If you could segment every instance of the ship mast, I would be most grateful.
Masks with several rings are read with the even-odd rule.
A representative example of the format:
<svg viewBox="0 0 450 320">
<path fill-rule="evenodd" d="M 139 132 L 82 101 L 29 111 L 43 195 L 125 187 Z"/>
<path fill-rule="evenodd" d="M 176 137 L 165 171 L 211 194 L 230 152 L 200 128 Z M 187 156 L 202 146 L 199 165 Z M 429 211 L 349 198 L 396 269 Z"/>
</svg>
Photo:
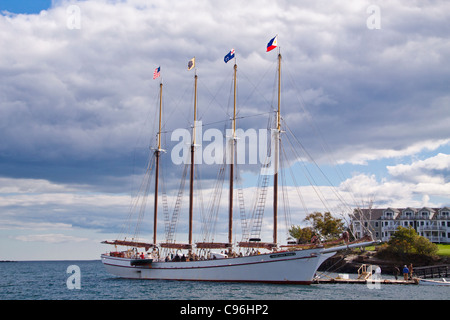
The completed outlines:
<svg viewBox="0 0 450 320">
<path fill-rule="evenodd" d="M 159 166 L 159 162 L 161 150 L 161 140 L 162 106 L 162 93 L 163 85 L 161 81 L 160 86 L 160 92 L 159 115 L 159 120 L 158 143 L 158 147 L 155 151 L 156 166 L 155 173 L 155 183 L 154 206 L 154 226 L 153 243 L 156 247 L 157 228 L 157 224 L 158 202 L 158 188 Z"/>
<path fill-rule="evenodd" d="M 274 187 L 273 202 L 273 243 L 277 245 L 277 236 L 278 204 L 278 170 L 279 162 L 278 164 L 279 156 L 279 142 L 281 130 L 281 116 L 280 112 L 281 104 L 281 54 L 279 51 L 278 58 L 278 99 L 277 122 L 277 128 L 275 134 L 275 148 L 274 152 L 275 156 Z"/>
<path fill-rule="evenodd" d="M 189 209 L 189 245 L 192 246 L 193 221 L 193 195 L 194 173 L 194 163 L 195 145 L 196 125 L 197 103 L 197 81 L 198 77 L 195 72 L 195 79 L 194 102 L 194 122 L 192 134 L 191 155 L 190 178 L 190 186 Z"/>
<path fill-rule="evenodd" d="M 232 135 L 230 141 L 230 171 L 229 194 L 229 214 L 228 241 L 230 245 L 232 242 L 233 230 L 233 195 L 234 171 L 235 150 L 236 134 L 236 89 L 237 69 L 237 65 L 235 61 L 234 68 L 234 105 L 233 109 L 232 130 Z M 233 248 L 230 246 L 230 252 Z"/>
</svg>

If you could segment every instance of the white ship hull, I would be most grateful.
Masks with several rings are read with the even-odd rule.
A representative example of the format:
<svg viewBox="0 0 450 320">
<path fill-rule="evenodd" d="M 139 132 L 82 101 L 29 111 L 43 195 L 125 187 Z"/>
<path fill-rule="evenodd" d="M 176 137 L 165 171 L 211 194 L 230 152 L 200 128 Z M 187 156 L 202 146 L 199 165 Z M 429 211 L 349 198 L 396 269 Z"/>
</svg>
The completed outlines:
<svg viewBox="0 0 450 320">
<path fill-rule="evenodd" d="M 154 262 L 141 266 L 136 266 L 131 264 L 134 259 L 113 257 L 105 254 L 100 257 L 107 271 L 115 276 L 133 279 L 166 280 L 205 281 L 230 282 L 253 282 L 295 284 L 310 284 L 319 266 L 328 258 L 334 255 L 336 251 L 348 248 L 353 246 L 342 246 L 328 249 L 320 248 L 283 252 L 279 252 L 242 257 L 211 260 L 180 262 Z M 364 246 L 369 244 L 360 244 L 357 246 Z"/>
</svg>

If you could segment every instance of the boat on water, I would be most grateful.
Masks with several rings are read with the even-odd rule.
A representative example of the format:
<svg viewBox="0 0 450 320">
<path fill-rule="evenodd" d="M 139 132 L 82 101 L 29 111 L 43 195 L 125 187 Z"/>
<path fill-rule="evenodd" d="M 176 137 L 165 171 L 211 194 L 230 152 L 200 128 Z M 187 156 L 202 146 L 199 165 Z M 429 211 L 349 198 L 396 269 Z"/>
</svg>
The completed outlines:
<svg viewBox="0 0 450 320">
<path fill-rule="evenodd" d="M 136 279 L 235 282 L 255 282 L 285 284 L 311 284 L 317 270 L 322 263 L 338 251 L 352 248 L 368 246 L 374 243 L 371 239 L 364 239 L 350 243 L 347 238 L 331 243 L 317 243 L 301 245 L 295 243 L 279 244 L 277 232 L 278 208 L 285 197 L 278 197 L 278 158 L 280 150 L 279 140 L 282 132 L 280 103 L 281 85 L 281 53 L 278 51 L 278 109 L 276 115 L 276 126 L 272 131 L 275 137 L 274 151 L 273 196 L 273 238 L 271 242 L 262 242 L 258 236 L 250 237 L 247 231 L 238 245 L 233 243 L 233 215 L 236 145 L 236 81 L 237 65 L 235 59 L 234 70 L 234 109 L 231 128 L 232 132 L 228 145 L 232 160 L 226 164 L 229 168 L 228 242 L 205 241 L 194 243 L 193 236 L 194 160 L 194 155 L 196 147 L 195 134 L 197 118 L 197 73 L 195 73 L 194 108 L 194 124 L 190 149 L 189 218 L 189 226 L 188 243 L 177 243 L 172 239 L 176 228 L 171 222 L 175 221 L 180 209 L 176 207 L 166 230 L 166 241 L 158 243 L 157 238 L 159 174 L 160 159 L 163 151 L 161 144 L 162 100 L 163 84 L 160 82 L 159 107 L 159 128 L 156 148 L 147 170 L 154 172 L 153 242 L 136 241 L 136 238 L 105 241 L 103 243 L 115 246 L 115 250 L 101 255 L 101 260 L 108 272 L 119 277 Z M 258 197 L 258 201 L 266 197 L 268 180 L 266 174 L 263 190 Z M 234 57 L 234 49 L 223 59 L 226 63 Z M 271 48 L 276 47 L 276 37 L 269 42 Z M 260 231 L 263 223 L 259 219 L 255 227 Z M 190 61 L 188 65 L 189 70 L 193 67 L 194 62 Z M 255 215 L 262 219 L 262 211 Z M 243 229 L 248 230 L 244 222 Z M 184 188 L 184 182 L 179 186 Z M 118 247 L 125 247 L 120 251 Z M 239 198 L 240 204 L 243 199 Z"/>
<path fill-rule="evenodd" d="M 450 286 L 450 282 L 448 281 L 444 278 L 440 279 L 442 280 L 428 279 L 419 279 L 419 283 L 420 285 L 435 286 Z"/>
</svg>

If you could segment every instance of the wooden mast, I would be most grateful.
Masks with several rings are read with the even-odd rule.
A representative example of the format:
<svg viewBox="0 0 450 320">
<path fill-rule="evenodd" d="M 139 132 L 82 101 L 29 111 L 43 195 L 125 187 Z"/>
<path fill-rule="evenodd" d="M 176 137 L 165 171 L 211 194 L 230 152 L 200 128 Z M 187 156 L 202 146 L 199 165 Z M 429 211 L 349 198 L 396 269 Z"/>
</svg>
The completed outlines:
<svg viewBox="0 0 450 320">
<path fill-rule="evenodd" d="M 190 186 L 189 209 L 189 245 L 193 246 L 192 245 L 193 222 L 193 195 L 194 173 L 194 164 L 195 156 L 194 158 L 195 150 L 196 121 L 197 105 L 197 81 L 198 77 L 195 73 L 195 78 L 194 101 L 194 124 L 192 134 L 191 156 L 190 179 Z"/>
<path fill-rule="evenodd" d="M 230 171 L 229 194 L 229 220 L 228 241 L 230 245 L 232 243 L 233 229 L 233 197 L 234 185 L 233 187 L 234 181 L 234 169 L 235 149 L 235 145 L 236 137 L 235 133 L 236 129 L 236 89 L 237 69 L 237 65 L 235 61 L 234 68 L 234 104 L 232 124 L 232 135 L 230 143 L 231 143 L 230 148 Z M 232 247 L 228 248 L 231 252 Z"/>
<path fill-rule="evenodd" d="M 157 229 L 157 222 L 158 200 L 158 189 L 159 167 L 159 161 L 161 150 L 161 140 L 162 108 L 162 91 L 163 85 L 161 81 L 160 86 L 160 101 L 159 120 L 158 143 L 158 147 L 155 151 L 156 162 L 155 179 L 155 183 L 154 206 L 154 226 L 153 243 L 156 247 Z"/>
<path fill-rule="evenodd" d="M 274 187 L 273 202 L 273 243 L 277 245 L 277 224 L 278 216 L 277 218 L 278 206 L 278 169 L 279 162 L 278 164 L 279 156 L 279 142 L 281 130 L 281 116 L 280 112 L 281 104 L 281 54 L 279 51 L 278 58 L 278 99 L 277 122 L 277 127 L 275 141 L 275 148 L 274 152 L 275 158 Z"/>
</svg>

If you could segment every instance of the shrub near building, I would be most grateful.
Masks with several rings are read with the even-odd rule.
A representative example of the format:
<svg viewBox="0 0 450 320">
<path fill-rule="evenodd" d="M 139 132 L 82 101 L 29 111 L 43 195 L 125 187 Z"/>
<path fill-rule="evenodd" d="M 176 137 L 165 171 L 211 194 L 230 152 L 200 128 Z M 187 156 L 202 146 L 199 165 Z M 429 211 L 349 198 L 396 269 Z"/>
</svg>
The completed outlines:
<svg viewBox="0 0 450 320">
<path fill-rule="evenodd" d="M 401 259 L 421 259 L 419 260 L 435 258 L 438 250 L 438 246 L 430 241 L 426 238 L 417 234 L 415 230 L 411 227 L 400 227 L 393 234 L 387 244 L 379 250 L 377 256 L 386 258 Z"/>
</svg>

